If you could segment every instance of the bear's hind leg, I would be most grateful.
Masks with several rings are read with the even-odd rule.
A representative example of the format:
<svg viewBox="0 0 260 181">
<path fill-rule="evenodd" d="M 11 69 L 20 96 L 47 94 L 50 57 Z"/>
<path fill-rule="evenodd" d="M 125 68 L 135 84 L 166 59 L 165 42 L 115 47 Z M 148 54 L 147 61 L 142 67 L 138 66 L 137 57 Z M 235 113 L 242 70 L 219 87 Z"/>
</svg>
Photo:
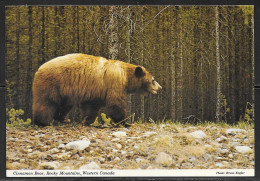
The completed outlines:
<svg viewBox="0 0 260 181">
<path fill-rule="evenodd" d="M 54 119 L 60 122 L 64 122 L 65 118 L 65 117 L 71 109 L 73 107 L 70 105 L 62 105 L 57 109 L 56 110 L 54 115 Z"/>
<path fill-rule="evenodd" d="M 34 107 L 33 112 L 33 123 L 40 126 L 46 126 L 50 125 L 51 121 L 53 120 L 54 110 L 55 108 L 52 106 L 48 104 L 43 104 L 39 105 L 40 104 L 32 106 Z"/>
</svg>

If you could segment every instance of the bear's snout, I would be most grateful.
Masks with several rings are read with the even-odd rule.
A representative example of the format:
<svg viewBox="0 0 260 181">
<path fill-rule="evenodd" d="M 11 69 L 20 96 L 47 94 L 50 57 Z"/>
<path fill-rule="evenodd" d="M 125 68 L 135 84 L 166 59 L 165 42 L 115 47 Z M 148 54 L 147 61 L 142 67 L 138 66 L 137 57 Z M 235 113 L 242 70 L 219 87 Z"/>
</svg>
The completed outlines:
<svg viewBox="0 0 260 181">
<path fill-rule="evenodd" d="M 153 89 L 152 87 L 151 93 L 154 94 L 158 94 L 158 91 L 162 89 L 162 87 L 159 83 L 155 81 L 155 85 Z"/>
</svg>

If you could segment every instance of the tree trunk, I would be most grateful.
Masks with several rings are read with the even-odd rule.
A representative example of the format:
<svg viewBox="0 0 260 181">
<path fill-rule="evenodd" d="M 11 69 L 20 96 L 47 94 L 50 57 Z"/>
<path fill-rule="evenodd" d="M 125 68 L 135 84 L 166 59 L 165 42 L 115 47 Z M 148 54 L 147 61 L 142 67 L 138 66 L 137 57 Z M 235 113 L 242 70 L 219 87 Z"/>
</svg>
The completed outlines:
<svg viewBox="0 0 260 181">
<path fill-rule="evenodd" d="M 20 40 L 20 10 L 18 7 L 17 11 L 18 10 L 16 18 L 17 27 L 16 30 L 16 44 L 15 42 L 16 46 L 16 74 L 17 72 L 16 81 L 16 88 L 17 98 L 15 102 L 16 102 L 15 105 L 20 105 L 19 93 L 20 91 L 19 92 L 20 84 L 20 44 L 19 46 Z"/>
<path fill-rule="evenodd" d="M 108 43 L 109 55 L 110 59 L 115 60 L 117 59 L 118 55 L 118 25 L 117 16 L 119 12 L 118 11 L 119 7 L 117 6 L 111 6 L 109 9 L 109 15 L 110 19 L 109 26 L 109 38 Z"/>
<path fill-rule="evenodd" d="M 140 49 L 141 47 L 140 61 L 140 65 L 142 65 L 143 67 L 144 63 L 144 38 L 143 40 L 144 32 L 144 24 L 143 13 L 141 13 L 141 30 L 140 35 L 141 33 L 141 39 L 140 44 L 141 42 L 141 46 Z M 140 117 L 142 120 L 143 122 L 144 120 L 144 96 L 141 96 L 140 99 L 141 99 L 140 106 Z M 141 12 L 143 12 L 143 7 L 141 7 Z"/>
<path fill-rule="evenodd" d="M 29 47 L 28 52 L 28 64 L 26 74 L 27 74 L 26 83 L 27 81 L 26 92 L 26 100 L 25 113 L 29 118 L 31 115 L 30 111 L 31 105 L 31 101 L 32 93 L 31 95 L 32 81 L 32 45 L 32 35 L 33 37 L 32 28 L 33 28 L 32 21 L 32 6 L 29 6 L 28 9 L 28 18 L 29 26 L 28 30 L 29 38 L 28 43 Z"/>
<path fill-rule="evenodd" d="M 41 24 L 42 22 L 41 27 L 41 61 L 39 62 L 39 66 L 43 64 L 44 62 L 45 64 L 45 51 L 44 53 L 45 47 L 45 8 L 44 6 L 40 7 L 42 8 L 42 17 Z"/>
<path fill-rule="evenodd" d="M 254 77 L 255 72 L 254 65 L 255 67 L 254 52 L 254 15 L 252 15 L 251 20 L 251 29 L 252 33 L 251 37 L 252 35 L 251 50 L 251 56 L 252 68 L 251 68 L 252 70 L 251 75 L 252 73 L 251 82 L 252 80 L 251 86 L 252 84 L 251 90 L 252 88 L 252 109 L 255 110 L 254 107 L 255 109 L 255 100 L 254 95 L 255 97 L 254 90 L 255 92 L 254 88 L 254 84 L 255 76 Z"/>
<path fill-rule="evenodd" d="M 132 35 L 131 22 L 130 20 L 131 16 L 131 12 L 130 7 L 128 7 L 127 14 L 127 53 L 126 51 L 127 57 L 127 63 L 131 63 L 131 58 L 132 60 L 131 53 L 131 33 Z M 132 97 L 130 93 L 127 97 L 127 115 L 130 116 L 131 114 L 131 107 Z"/>
<path fill-rule="evenodd" d="M 220 113 L 221 105 L 221 82 L 220 65 L 220 60 L 219 43 L 219 10 L 217 5 L 215 8 L 215 21 L 216 39 L 216 66 L 217 84 L 217 95 L 216 112 L 216 121 L 219 122 L 221 121 Z"/>
</svg>

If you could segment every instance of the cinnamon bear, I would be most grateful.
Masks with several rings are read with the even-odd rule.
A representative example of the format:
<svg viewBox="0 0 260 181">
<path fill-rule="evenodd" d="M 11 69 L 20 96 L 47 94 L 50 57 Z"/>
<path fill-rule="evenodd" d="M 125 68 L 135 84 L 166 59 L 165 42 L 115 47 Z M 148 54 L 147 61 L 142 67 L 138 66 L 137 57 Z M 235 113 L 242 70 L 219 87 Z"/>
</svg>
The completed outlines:
<svg viewBox="0 0 260 181">
<path fill-rule="evenodd" d="M 116 123 L 124 119 L 126 115 L 127 94 L 134 93 L 145 95 L 148 93 L 156 94 L 162 87 L 155 81 L 153 76 L 143 67 L 127 63 L 117 60 L 109 60 L 102 57 L 98 57 L 85 54 L 68 54 L 68 55 L 57 57 L 41 65 L 37 72 L 35 74 L 33 82 L 33 122 L 38 125 L 43 126 L 47 126 L 54 120 L 63 121 L 66 114 L 70 111 L 73 106 L 79 106 L 82 115 L 86 124 L 88 125 L 94 122 L 100 108 L 105 106 L 108 111 L 107 115 Z"/>
</svg>

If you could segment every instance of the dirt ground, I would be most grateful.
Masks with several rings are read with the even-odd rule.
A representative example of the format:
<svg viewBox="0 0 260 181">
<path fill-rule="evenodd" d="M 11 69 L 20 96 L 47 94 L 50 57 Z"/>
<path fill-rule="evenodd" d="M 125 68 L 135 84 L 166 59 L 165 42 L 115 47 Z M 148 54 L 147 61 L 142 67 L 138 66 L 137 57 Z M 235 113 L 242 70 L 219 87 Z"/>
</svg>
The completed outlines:
<svg viewBox="0 0 260 181">
<path fill-rule="evenodd" d="M 134 124 L 128 128 L 102 128 L 64 125 L 62 126 L 52 126 L 41 128 L 6 128 L 6 155 L 7 169 L 11 170 L 16 169 L 34 170 L 35 169 L 63 170 L 92 169 L 153 169 L 157 168 L 162 169 L 215 169 L 219 168 L 232 169 L 251 169 L 255 167 L 254 146 L 254 129 L 250 128 L 245 129 L 217 126 L 218 125 L 193 126 L 169 124 Z M 75 141 L 82 141 L 89 144 L 82 148 L 69 148 L 67 144 Z"/>
</svg>

